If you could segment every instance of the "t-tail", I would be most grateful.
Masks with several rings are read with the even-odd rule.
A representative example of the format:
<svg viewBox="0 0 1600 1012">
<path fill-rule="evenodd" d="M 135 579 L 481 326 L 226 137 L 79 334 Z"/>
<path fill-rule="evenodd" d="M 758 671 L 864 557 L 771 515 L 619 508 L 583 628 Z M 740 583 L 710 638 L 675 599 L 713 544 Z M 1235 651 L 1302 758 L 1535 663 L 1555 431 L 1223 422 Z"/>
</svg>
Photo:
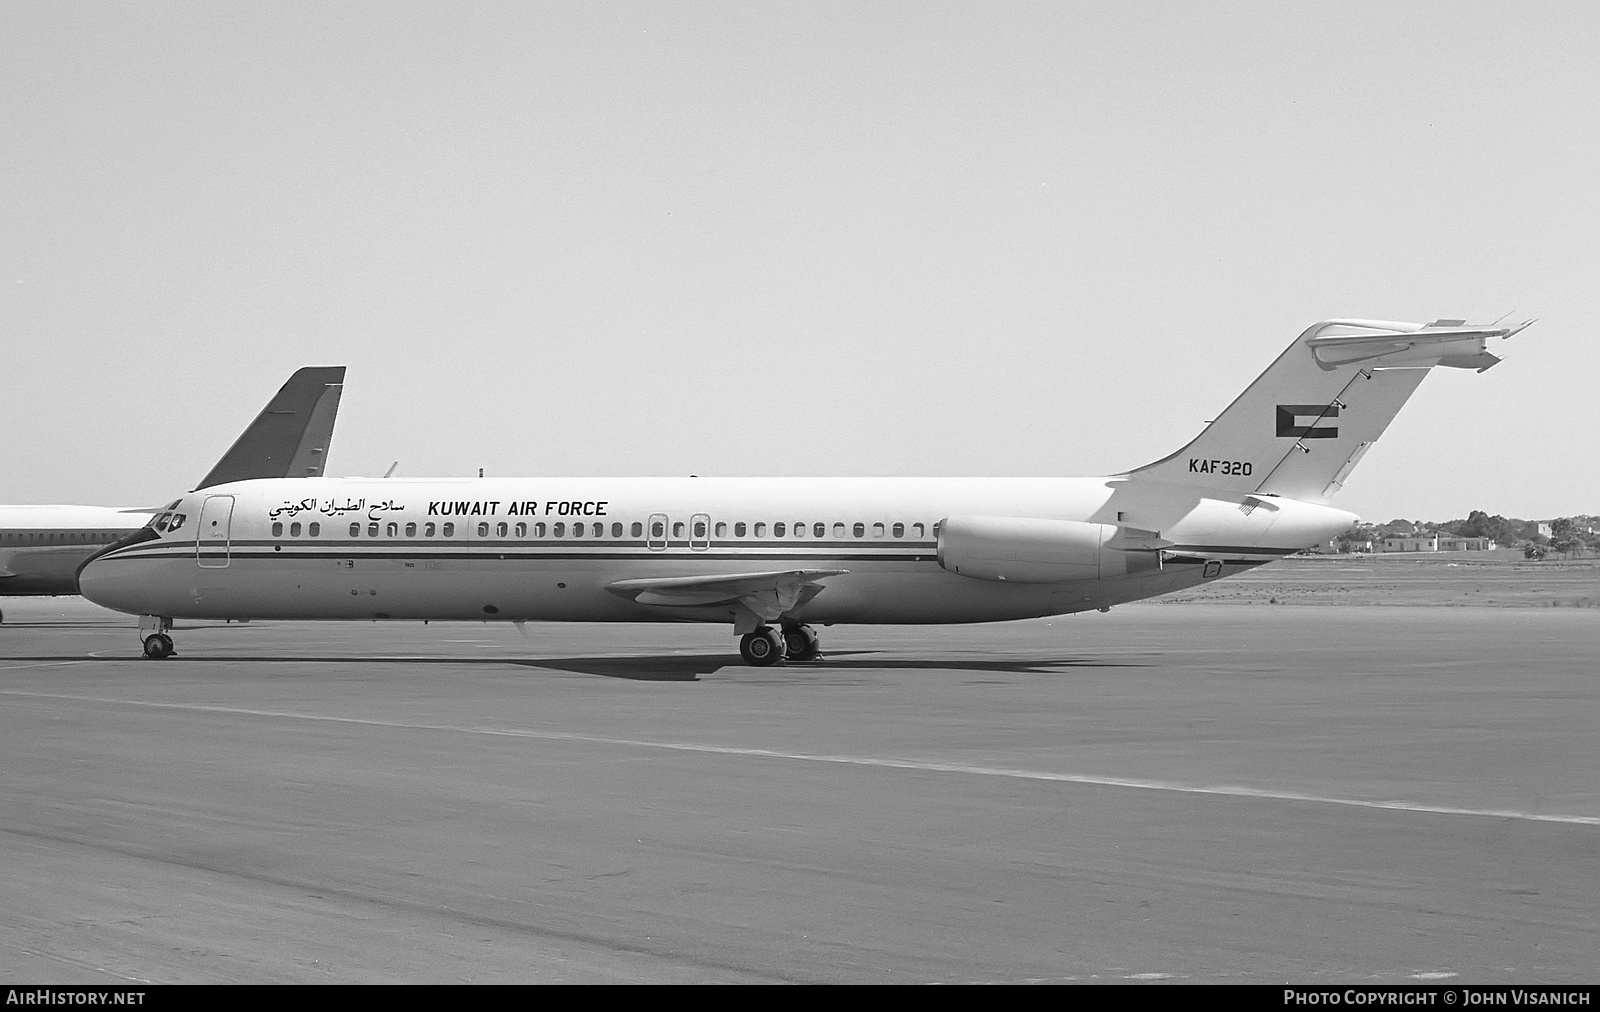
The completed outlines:
<svg viewBox="0 0 1600 1012">
<path fill-rule="evenodd" d="M 1171 456 L 1129 472 L 1127 476 L 1324 503 L 1337 493 L 1369 447 L 1375 442 L 1433 367 L 1487 369 L 1501 360 L 1487 350 L 1491 339 L 1509 339 L 1534 321 L 1512 327 L 1470 326 L 1459 320 L 1440 320 L 1427 324 L 1361 320 L 1328 320 L 1310 327 L 1215 420 L 1195 439 Z"/>
</svg>

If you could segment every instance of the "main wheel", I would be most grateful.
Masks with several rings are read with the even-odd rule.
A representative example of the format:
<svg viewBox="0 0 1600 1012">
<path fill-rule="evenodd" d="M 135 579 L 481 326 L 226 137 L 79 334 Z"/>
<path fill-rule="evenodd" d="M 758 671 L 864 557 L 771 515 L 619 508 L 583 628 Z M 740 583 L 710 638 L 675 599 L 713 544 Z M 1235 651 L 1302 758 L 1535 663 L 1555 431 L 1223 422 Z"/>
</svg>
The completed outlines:
<svg viewBox="0 0 1600 1012">
<path fill-rule="evenodd" d="M 172 655 L 174 651 L 174 644 L 170 637 L 160 632 L 147 637 L 144 641 L 144 656 L 150 659 L 163 659 Z"/>
<path fill-rule="evenodd" d="M 753 666 L 770 666 L 781 662 L 784 654 L 782 638 L 771 627 L 764 627 L 742 637 L 740 643 L 740 653 L 745 662 Z"/>
<path fill-rule="evenodd" d="M 820 642 L 818 634 L 811 627 L 802 625 L 785 627 L 782 633 L 786 650 L 786 659 L 790 661 L 803 662 L 816 659 L 820 653 Z"/>
</svg>

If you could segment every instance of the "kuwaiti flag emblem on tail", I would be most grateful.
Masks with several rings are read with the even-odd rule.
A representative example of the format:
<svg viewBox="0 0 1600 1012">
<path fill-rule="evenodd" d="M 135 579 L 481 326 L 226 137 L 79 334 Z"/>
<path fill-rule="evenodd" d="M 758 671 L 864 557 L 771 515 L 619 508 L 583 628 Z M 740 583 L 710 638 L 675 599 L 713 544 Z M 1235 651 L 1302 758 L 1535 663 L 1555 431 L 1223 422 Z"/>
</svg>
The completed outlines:
<svg viewBox="0 0 1600 1012">
<path fill-rule="evenodd" d="M 1337 426 L 1321 424 L 1327 420 L 1339 416 L 1340 404 L 1276 404 L 1276 436 L 1306 439 L 1337 438 L 1339 430 Z"/>
</svg>

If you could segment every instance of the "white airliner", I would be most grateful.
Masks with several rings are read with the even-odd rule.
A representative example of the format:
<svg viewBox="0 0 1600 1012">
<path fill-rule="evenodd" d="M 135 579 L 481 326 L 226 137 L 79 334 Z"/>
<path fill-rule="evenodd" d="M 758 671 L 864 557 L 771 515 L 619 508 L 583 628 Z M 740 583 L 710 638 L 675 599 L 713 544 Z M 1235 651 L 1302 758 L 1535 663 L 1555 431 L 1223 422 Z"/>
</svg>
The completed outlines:
<svg viewBox="0 0 1600 1012">
<path fill-rule="evenodd" d="M 746 662 L 757 665 L 818 657 L 817 623 L 971 623 L 1101 610 L 1224 577 L 1331 539 L 1358 519 L 1326 504 L 1433 366 L 1484 370 L 1499 361 L 1486 347 L 1521 330 L 1441 320 L 1427 325 L 1336 319 L 1310 327 L 1194 441 L 1166 459 L 1121 474 L 1091 478 L 602 478 L 243 481 L 181 496 L 145 529 L 94 556 L 79 573 L 82 592 L 94 602 L 140 616 L 145 655 L 169 656 L 173 618 L 730 622 Z"/>
<path fill-rule="evenodd" d="M 73 505 L 0 505 L 0 596 L 77 595 L 76 572 L 92 553 L 147 526 L 160 507 L 121 508 Z M 337 367 L 306 367 L 295 372 L 196 488 L 204 489 L 249 478 L 321 476 L 337 413 L 345 368 Z"/>
</svg>

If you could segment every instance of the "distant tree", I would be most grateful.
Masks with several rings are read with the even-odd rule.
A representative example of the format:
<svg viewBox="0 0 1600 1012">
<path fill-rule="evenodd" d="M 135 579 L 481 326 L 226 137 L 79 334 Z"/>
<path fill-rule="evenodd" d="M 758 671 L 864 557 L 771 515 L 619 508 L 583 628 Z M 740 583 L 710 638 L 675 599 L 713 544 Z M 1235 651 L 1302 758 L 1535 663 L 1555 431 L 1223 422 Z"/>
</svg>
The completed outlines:
<svg viewBox="0 0 1600 1012">
<path fill-rule="evenodd" d="M 1551 523 L 1550 547 L 1554 550 L 1568 556 L 1581 549 L 1582 543 L 1578 536 L 1578 527 L 1574 518 L 1568 517 L 1555 519 Z"/>
</svg>

